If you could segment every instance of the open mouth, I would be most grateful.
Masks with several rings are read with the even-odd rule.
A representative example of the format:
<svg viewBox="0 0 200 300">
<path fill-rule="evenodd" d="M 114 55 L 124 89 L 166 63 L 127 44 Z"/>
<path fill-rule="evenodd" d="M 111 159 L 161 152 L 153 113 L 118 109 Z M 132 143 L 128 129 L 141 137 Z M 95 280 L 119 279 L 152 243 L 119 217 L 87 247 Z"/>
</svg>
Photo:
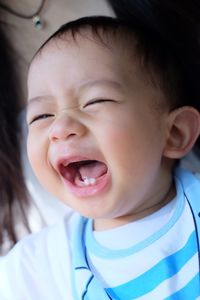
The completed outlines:
<svg viewBox="0 0 200 300">
<path fill-rule="evenodd" d="M 70 163 L 66 163 L 64 162 L 59 165 L 59 170 L 61 175 L 64 179 L 64 180 L 69 182 L 73 185 L 79 187 L 95 186 L 104 176 L 108 171 L 108 168 L 105 163 L 95 160 L 81 160 L 79 161 L 75 161 Z"/>
</svg>

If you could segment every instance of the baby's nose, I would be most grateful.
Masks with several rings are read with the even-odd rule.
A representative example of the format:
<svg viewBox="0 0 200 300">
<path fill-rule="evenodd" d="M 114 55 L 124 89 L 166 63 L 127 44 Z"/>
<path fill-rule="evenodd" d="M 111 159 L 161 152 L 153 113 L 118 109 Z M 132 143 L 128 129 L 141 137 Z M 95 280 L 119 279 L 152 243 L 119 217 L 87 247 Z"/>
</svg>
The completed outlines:
<svg viewBox="0 0 200 300">
<path fill-rule="evenodd" d="M 75 136 L 80 137 L 85 134 L 86 129 L 85 125 L 77 118 L 70 116 L 66 113 L 63 113 L 58 116 L 55 119 L 50 128 L 49 135 L 49 139 L 52 140 L 64 140 Z"/>
</svg>

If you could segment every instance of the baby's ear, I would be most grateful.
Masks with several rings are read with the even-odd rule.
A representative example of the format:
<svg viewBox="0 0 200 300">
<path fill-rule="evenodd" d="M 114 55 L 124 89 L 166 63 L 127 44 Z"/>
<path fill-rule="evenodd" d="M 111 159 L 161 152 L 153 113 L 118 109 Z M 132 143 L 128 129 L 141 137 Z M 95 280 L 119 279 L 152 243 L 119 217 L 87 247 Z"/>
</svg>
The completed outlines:
<svg viewBox="0 0 200 300">
<path fill-rule="evenodd" d="M 185 106 L 174 110 L 169 114 L 168 123 L 168 136 L 163 154 L 166 157 L 174 159 L 178 159 L 182 157 L 188 153 L 192 148 L 200 133 L 200 113 L 194 108 L 189 106 Z"/>
</svg>

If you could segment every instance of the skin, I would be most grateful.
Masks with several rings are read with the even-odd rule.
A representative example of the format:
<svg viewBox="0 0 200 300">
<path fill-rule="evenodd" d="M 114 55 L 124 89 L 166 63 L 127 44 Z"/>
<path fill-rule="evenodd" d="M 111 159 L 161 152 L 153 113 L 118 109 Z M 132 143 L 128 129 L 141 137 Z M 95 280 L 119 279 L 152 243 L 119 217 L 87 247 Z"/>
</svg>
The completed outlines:
<svg viewBox="0 0 200 300">
<path fill-rule="evenodd" d="M 96 230 L 112 228 L 143 217 L 155 211 L 172 199 L 175 194 L 172 182 L 170 165 L 164 155 L 168 134 L 168 119 L 169 111 L 162 91 L 150 83 L 149 76 L 139 65 L 136 58 L 121 47 L 122 41 L 112 40 L 108 48 L 95 39 L 78 36 L 76 42 L 69 38 L 50 41 L 41 52 L 34 59 L 29 70 L 28 85 L 28 104 L 27 121 L 29 126 L 28 143 L 28 153 L 31 164 L 38 178 L 45 188 L 62 201 L 83 215 L 94 219 L 94 225 Z M 95 184 L 92 196 L 79 197 L 75 195 L 66 187 L 56 166 L 57 161 L 61 158 L 70 156 L 96 159 L 105 163 L 109 169 L 105 188 L 95 190 Z M 158 106 L 159 101 L 162 105 Z"/>
</svg>

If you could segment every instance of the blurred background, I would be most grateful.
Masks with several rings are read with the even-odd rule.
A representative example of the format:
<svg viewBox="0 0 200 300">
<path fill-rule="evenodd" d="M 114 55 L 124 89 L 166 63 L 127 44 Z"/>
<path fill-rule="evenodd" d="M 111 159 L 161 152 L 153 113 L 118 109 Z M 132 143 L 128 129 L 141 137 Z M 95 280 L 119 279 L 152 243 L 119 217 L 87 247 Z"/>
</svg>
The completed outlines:
<svg viewBox="0 0 200 300">
<path fill-rule="evenodd" d="M 26 81 L 27 69 L 30 61 L 34 53 L 47 38 L 52 33 L 61 25 L 66 22 L 83 16 L 92 15 L 112 15 L 111 9 L 105 0 L 51 0 L 42 1 L 42 0 L 0 0 L 0 21 L 6 24 L 6 32 L 17 56 L 16 63 L 19 70 L 23 88 L 22 104 L 26 96 L 26 87 L 25 89 Z M 32 18 L 27 19 L 21 16 L 16 16 L 14 13 L 25 16 L 34 14 L 43 2 L 45 2 L 39 14 L 43 25 L 41 29 L 35 27 Z M 5 5 L 8 9 L 4 8 Z M 9 9 L 13 11 L 12 13 Z"/>
</svg>

